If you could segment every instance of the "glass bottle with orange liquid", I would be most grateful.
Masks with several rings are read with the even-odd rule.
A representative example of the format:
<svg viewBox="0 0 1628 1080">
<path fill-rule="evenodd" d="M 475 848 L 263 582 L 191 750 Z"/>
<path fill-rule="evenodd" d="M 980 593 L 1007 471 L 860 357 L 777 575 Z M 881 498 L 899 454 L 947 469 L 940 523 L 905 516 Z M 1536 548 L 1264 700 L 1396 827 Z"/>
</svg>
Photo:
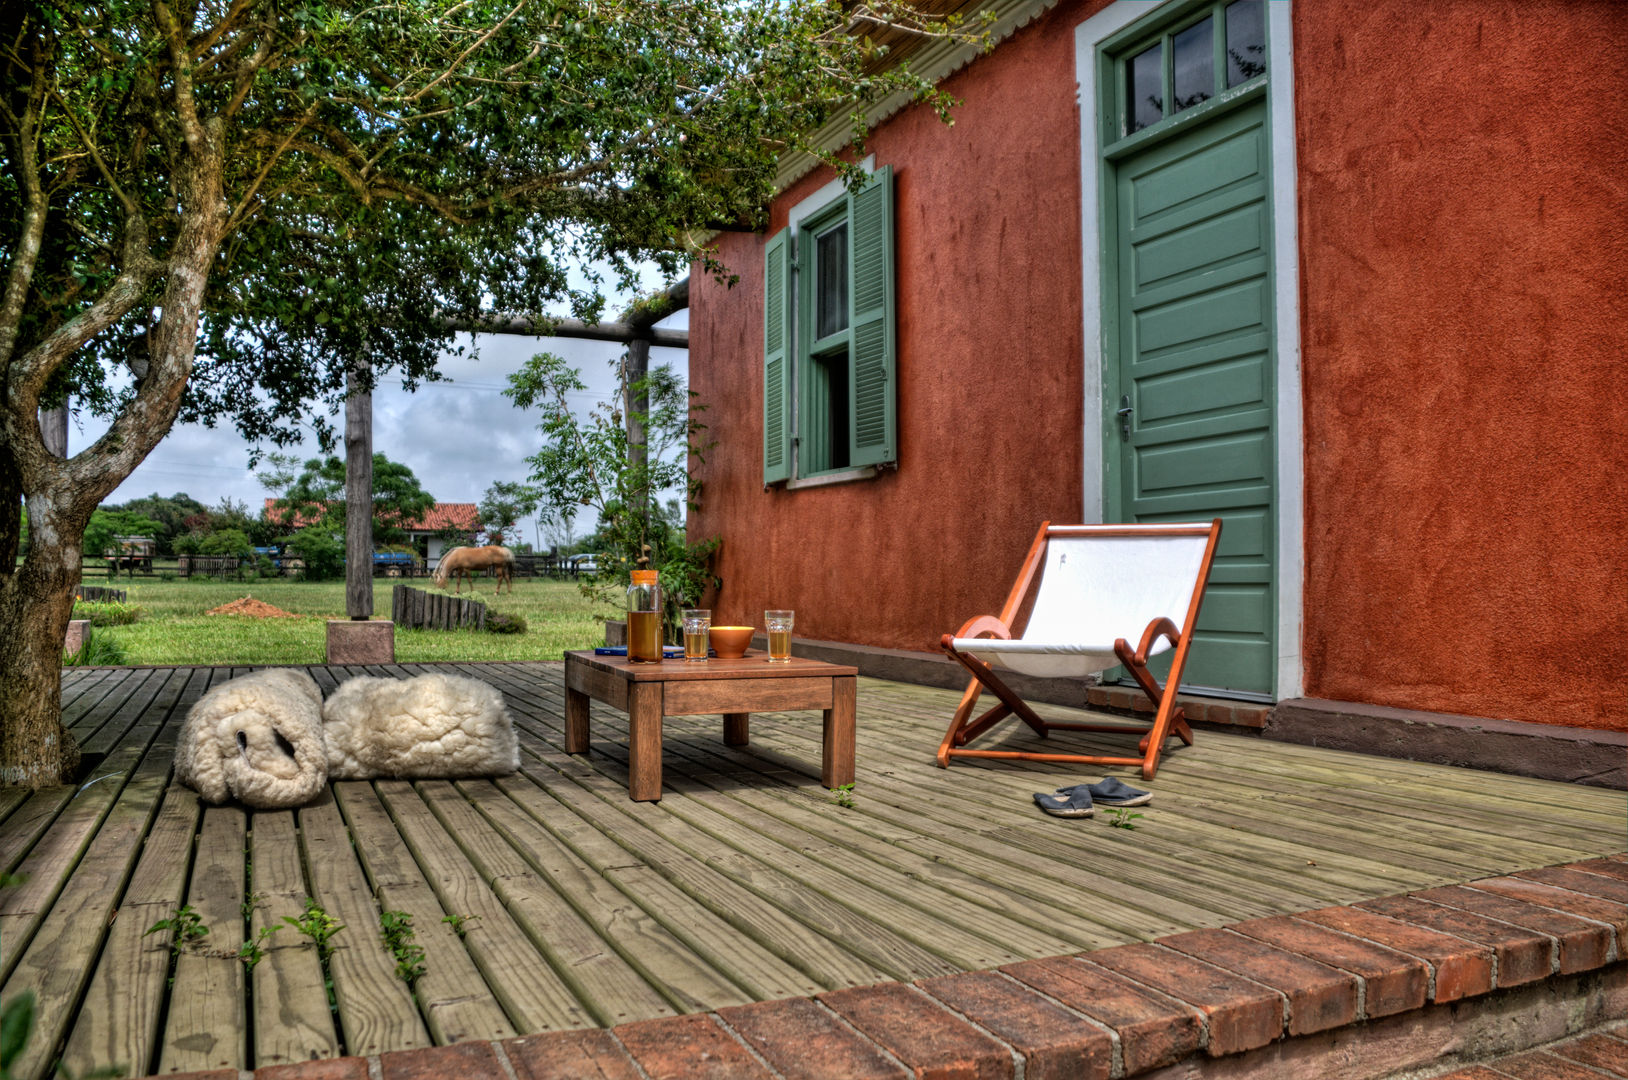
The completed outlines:
<svg viewBox="0 0 1628 1080">
<path fill-rule="evenodd" d="M 657 570 L 636 570 L 631 573 L 632 582 L 627 591 L 628 660 L 633 663 L 660 662 L 663 657 L 661 598 Z"/>
</svg>

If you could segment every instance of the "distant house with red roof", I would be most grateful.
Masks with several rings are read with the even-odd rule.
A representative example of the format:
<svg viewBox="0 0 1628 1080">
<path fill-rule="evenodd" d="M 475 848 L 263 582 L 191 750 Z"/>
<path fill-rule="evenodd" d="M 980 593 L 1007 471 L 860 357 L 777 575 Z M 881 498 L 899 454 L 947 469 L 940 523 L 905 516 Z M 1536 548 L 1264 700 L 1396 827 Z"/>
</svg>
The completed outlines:
<svg viewBox="0 0 1628 1080">
<path fill-rule="evenodd" d="M 457 529 L 474 538 L 481 530 L 477 503 L 449 503 L 437 502 L 417 520 L 405 526 L 409 536 L 408 543 L 424 561 L 425 567 L 434 568 L 442 554 L 459 543 L 449 543 L 441 536 L 442 530 Z M 267 498 L 264 502 L 265 517 L 274 519 L 278 513 L 277 499 Z M 311 519 L 297 513 L 291 527 L 295 529 L 302 528 L 312 523 Z"/>
</svg>

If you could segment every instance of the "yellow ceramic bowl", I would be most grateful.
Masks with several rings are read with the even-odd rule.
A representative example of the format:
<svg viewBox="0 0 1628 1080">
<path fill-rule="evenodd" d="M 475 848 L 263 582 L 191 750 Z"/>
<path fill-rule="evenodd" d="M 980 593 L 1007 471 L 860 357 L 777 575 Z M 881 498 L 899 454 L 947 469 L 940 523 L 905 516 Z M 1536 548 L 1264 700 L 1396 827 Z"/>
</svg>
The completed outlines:
<svg viewBox="0 0 1628 1080">
<path fill-rule="evenodd" d="M 750 644 L 756 628 L 751 626 L 711 626 L 709 630 L 710 644 L 718 658 L 741 658 Z"/>
</svg>

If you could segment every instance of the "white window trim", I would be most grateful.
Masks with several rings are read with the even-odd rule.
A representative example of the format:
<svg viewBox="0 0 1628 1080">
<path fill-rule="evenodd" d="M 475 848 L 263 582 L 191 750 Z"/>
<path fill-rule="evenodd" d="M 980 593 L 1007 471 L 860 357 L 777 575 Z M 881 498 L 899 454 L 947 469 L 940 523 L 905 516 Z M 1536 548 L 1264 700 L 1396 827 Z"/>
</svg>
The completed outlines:
<svg viewBox="0 0 1628 1080">
<path fill-rule="evenodd" d="M 1279 700 L 1303 695 L 1304 494 L 1296 153 L 1293 97 L 1292 0 L 1265 3 L 1268 25 L 1268 102 L 1271 146 L 1276 382 L 1275 410 L 1277 525 L 1276 695 Z M 1077 26 L 1075 36 L 1080 136 L 1083 362 L 1083 401 L 1082 522 L 1101 523 L 1105 507 L 1102 408 L 1104 345 L 1101 304 L 1099 146 L 1096 55 L 1103 42 L 1139 20 L 1155 16 L 1172 1 L 1118 0 Z"/>
<path fill-rule="evenodd" d="M 795 357 L 799 356 L 798 328 L 801 321 L 798 305 L 794 302 L 793 309 L 797 316 L 790 320 L 787 345 L 789 362 L 793 363 L 794 375 L 790 381 L 791 391 L 789 407 L 793 426 L 791 476 L 783 483 L 787 490 L 822 486 L 872 478 L 880 474 L 882 467 L 869 465 L 804 477 L 799 474 L 799 459 L 800 443 L 797 433 L 797 419 L 800 415 L 798 395 L 800 380 L 795 374 Z M 789 209 L 787 222 L 794 244 L 801 234 L 801 222 L 823 211 L 848 191 L 841 177 L 830 181 Z M 791 269 L 791 279 L 788 283 L 794 297 L 800 296 L 799 265 L 801 261 L 801 244 L 794 249 L 797 253 Z M 869 155 L 859 163 L 866 174 L 873 174 L 876 169 L 875 155 Z"/>
</svg>

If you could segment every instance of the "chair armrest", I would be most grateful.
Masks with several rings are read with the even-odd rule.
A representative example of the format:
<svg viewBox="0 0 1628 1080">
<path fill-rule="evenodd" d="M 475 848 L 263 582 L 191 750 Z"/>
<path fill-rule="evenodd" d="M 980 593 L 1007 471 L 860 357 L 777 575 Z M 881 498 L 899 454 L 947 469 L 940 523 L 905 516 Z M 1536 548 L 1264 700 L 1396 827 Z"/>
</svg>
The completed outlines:
<svg viewBox="0 0 1628 1080">
<path fill-rule="evenodd" d="M 1011 639 L 1010 628 L 998 617 L 991 615 L 982 615 L 969 620 L 954 634 L 944 634 L 941 639 L 941 647 L 946 651 L 953 651 L 952 642 L 958 638 L 963 639 L 987 635 L 1003 639 Z"/>
<path fill-rule="evenodd" d="M 982 615 L 967 621 L 952 637 L 957 638 L 969 638 L 983 636 L 986 632 L 991 636 L 1004 639 L 1011 639 L 1011 630 L 999 617 L 991 615 Z"/>
<path fill-rule="evenodd" d="M 1134 656 L 1137 665 L 1145 665 L 1152 645 L 1157 637 L 1162 635 L 1168 638 L 1173 646 L 1180 646 L 1180 630 L 1170 619 L 1161 616 L 1152 621 L 1145 630 Z"/>
</svg>

